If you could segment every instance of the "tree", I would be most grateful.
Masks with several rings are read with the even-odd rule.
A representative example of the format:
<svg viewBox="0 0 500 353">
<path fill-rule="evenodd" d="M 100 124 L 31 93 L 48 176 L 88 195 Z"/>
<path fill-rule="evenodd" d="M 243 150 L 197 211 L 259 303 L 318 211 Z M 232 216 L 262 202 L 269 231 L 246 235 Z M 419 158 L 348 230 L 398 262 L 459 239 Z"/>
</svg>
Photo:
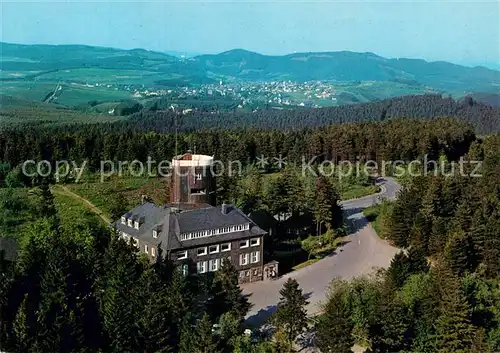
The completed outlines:
<svg viewBox="0 0 500 353">
<path fill-rule="evenodd" d="M 240 323 L 240 319 L 235 316 L 233 312 L 226 312 L 221 315 L 219 320 L 220 332 L 220 338 L 223 345 L 227 347 L 231 347 L 235 345 L 236 340 L 242 333 L 242 329 Z"/>
<path fill-rule="evenodd" d="M 460 282 L 458 278 L 446 264 L 439 264 L 434 269 L 433 280 L 436 281 L 437 293 L 441 298 L 438 310 L 439 314 L 436 323 L 436 347 L 438 353 L 453 352 L 461 353 L 470 352 L 473 342 L 475 330 L 470 320 L 470 308 L 460 287 Z"/>
<path fill-rule="evenodd" d="M 286 197 L 287 193 L 286 184 L 284 179 L 281 175 L 277 177 L 272 179 L 271 179 L 267 185 L 266 193 L 265 197 L 266 203 L 269 207 L 272 214 L 277 214 L 281 218 L 282 214 L 286 212 L 288 208 L 287 205 L 287 201 Z"/>
<path fill-rule="evenodd" d="M 127 244 L 122 240 L 116 237 L 111 240 L 103 259 L 104 265 L 103 272 L 99 281 L 100 303 L 104 326 L 109 340 L 109 351 L 114 352 L 135 351 L 138 341 L 137 318 L 139 311 L 140 300 L 137 296 L 137 284 L 140 277 L 139 266 L 136 258 L 136 254 L 131 250 L 131 246 Z"/>
<path fill-rule="evenodd" d="M 112 220 L 116 220 L 120 218 L 126 211 L 127 213 L 127 202 L 124 196 L 120 193 L 114 192 L 110 200 L 109 206 L 109 210 L 110 214 Z"/>
<path fill-rule="evenodd" d="M 40 185 L 40 201 L 39 205 L 38 210 L 39 215 L 48 219 L 51 224 L 53 230 L 57 231 L 60 225 L 60 221 L 58 215 L 57 209 L 55 205 L 54 198 L 50 190 L 49 183 L 45 182 Z"/>
<path fill-rule="evenodd" d="M 370 329 L 370 337 L 372 344 L 371 349 L 374 353 L 377 352 L 383 353 L 388 352 L 405 352 L 409 350 L 411 346 L 410 323 L 410 319 L 406 307 L 399 297 L 395 296 L 393 291 L 381 299 L 379 306 L 379 311 L 381 320 L 372 325 Z"/>
<path fill-rule="evenodd" d="M 444 250 L 444 255 L 447 261 L 451 268 L 456 274 L 461 275 L 465 271 L 471 267 L 470 261 L 473 260 L 473 256 L 471 256 L 471 248 L 472 246 L 468 236 L 461 231 L 459 231 L 451 236 L 448 241 Z"/>
<path fill-rule="evenodd" d="M 333 214 L 332 210 L 334 201 L 332 195 L 332 186 L 329 181 L 325 176 L 320 175 L 316 181 L 316 199 L 313 207 L 313 211 L 317 226 L 316 232 L 319 234 L 321 233 L 321 227 L 324 223 L 328 229 L 330 229 L 332 224 L 333 218 Z"/>
<path fill-rule="evenodd" d="M 301 241 L 301 245 L 304 251 L 308 252 L 308 261 L 311 257 L 312 253 L 316 251 L 317 249 L 321 247 L 320 244 L 320 237 L 318 236 L 309 235 L 307 238 Z"/>
<path fill-rule="evenodd" d="M 217 343 L 214 339 L 212 331 L 212 324 L 208 315 L 209 314 L 204 313 L 201 319 L 197 323 L 193 334 L 190 332 L 185 334 L 189 337 L 185 338 L 192 340 L 192 351 L 184 353 L 214 353 L 218 352 L 217 347 Z"/>
<path fill-rule="evenodd" d="M 13 323 L 13 329 L 16 345 L 16 350 L 19 352 L 24 352 L 28 351 L 32 340 L 29 333 L 30 330 L 28 326 L 29 324 L 27 316 L 27 298 L 28 294 L 25 294 L 20 306 L 18 309 L 15 319 Z"/>
<path fill-rule="evenodd" d="M 351 309 L 348 301 L 347 294 L 348 286 L 347 282 L 340 280 L 334 280 L 327 295 L 327 301 L 323 308 L 324 315 L 319 316 L 315 326 L 315 330 L 316 334 L 315 341 L 316 346 L 323 352 L 339 353 L 350 352 L 354 342 L 354 337 L 352 336 L 353 324 L 351 317 Z"/>
<path fill-rule="evenodd" d="M 142 291 L 141 296 L 144 300 L 144 309 L 139 319 L 139 327 L 141 339 L 141 344 L 145 352 L 166 353 L 172 351 L 172 347 L 168 344 L 171 342 L 171 316 L 169 310 L 170 306 L 167 286 L 153 269 L 154 264 L 149 270 L 143 272 L 141 280 Z"/>
<path fill-rule="evenodd" d="M 302 289 L 299 288 L 298 282 L 294 279 L 289 278 L 285 283 L 280 291 L 280 301 L 276 311 L 273 315 L 271 322 L 278 330 L 282 330 L 287 341 L 293 343 L 298 335 L 302 333 L 307 328 L 308 324 L 307 313 L 305 308 L 308 303 L 303 294 Z"/>
<path fill-rule="evenodd" d="M 409 266 L 409 270 L 410 274 L 415 274 L 419 272 L 424 272 L 428 271 L 429 267 L 428 262 L 425 255 L 425 250 L 424 245 L 421 241 L 417 241 L 411 244 L 408 250 L 407 254 Z"/>
<path fill-rule="evenodd" d="M 390 281 L 396 288 L 402 287 L 405 282 L 410 275 L 410 265 L 408 256 L 402 251 L 398 252 L 391 261 L 391 263 L 387 271 L 387 274 Z"/>
<path fill-rule="evenodd" d="M 216 272 L 212 291 L 214 294 L 211 304 L 211 310 L 215 318 L 217 318 L 225 312 L 230 312 L 241 322 L 243 321 L 250 307 L 248 300 L 243 294 L 238 284 L 238 272 L 228 259 L 224 259 L 221 268 Z"/>
</svg>

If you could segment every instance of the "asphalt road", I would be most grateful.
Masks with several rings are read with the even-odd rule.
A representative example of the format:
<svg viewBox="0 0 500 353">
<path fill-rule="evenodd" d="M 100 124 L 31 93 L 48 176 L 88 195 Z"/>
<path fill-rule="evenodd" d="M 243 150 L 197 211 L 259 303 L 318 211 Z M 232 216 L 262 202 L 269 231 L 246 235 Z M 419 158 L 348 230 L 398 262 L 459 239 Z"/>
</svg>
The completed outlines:
<svg viewBox="0 0 500 353">
<path fill-rule="evenodd" d="M 271 313 L 275 311 L 279 298 L 279 292 L 287 278 L 293 278 L 297 280 L 304 292 L 309 304 L 307 309 L 310 316 L 321 311 L 320 303 L 326 299 L 325 294 L 332 279 L 338 277 L 347 279 L 358 276 L 371 273 L 377 268 L 385 268 L 389 266 L 391 259 L 399 250 L 379 238 L 362 213 L 363 209 L 379 202 L 383 198 L 394 199 L 400 187 L 394 179 L 390 178 L 378 179 L 382 191 L 378 194 L 342 202 L 343 208 L 351 230 L 343 246 L 331 255 L 311 265 L 283 276 L 276 280 L 259 282 L 242 285 L 243 292 L 248 295 L 252 307 L 247 317 L 247 325 L 258 326 L 264 323 Z"/>
</svg>

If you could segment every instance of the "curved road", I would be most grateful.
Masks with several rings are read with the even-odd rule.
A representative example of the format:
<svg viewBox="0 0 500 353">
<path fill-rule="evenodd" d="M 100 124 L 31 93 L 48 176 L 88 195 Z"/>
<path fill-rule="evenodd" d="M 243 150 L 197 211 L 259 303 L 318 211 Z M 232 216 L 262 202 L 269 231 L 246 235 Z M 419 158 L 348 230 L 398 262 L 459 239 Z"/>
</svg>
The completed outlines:
<svg viewBox="0 0 500 353">
<path fill-rule="evenodd" d="M 336 277 L 341 277 L 346 279 L 370 273 L 376 268 L 383 268 L 388 267 L 393 257 L 399 250 L 380 239 L 362 213 L 363 209 L 380 202 L 382 198 L 394 199 L 400 187 L 394 179 L 386 177 L 378 180 L 381 190 L 379 194 L 372 195 L 357 199 L 344 201 L 341 203 L 346 217 L 350 226 L 351 232 L 346 238 L 347 243 L 341 247 L 342 251 L 337 251 L 323 259 L 311 265 L 296 271 L 291 272 L 274 281 L 268 281 L 258 282 L 242 285 L 243 292 L 248 295 L 252 307 L 247 317 L 247 324 L 254 326 L 262 324 L 276 308 L 279 298 L 279 292 L 287 278 L 293 278 L 297 280 L 304 292 L 309 304 L 307 308 L 309 315 L 313 315 L 321 310 L 320 303 L 326 299 L 325 294 L 332 279 Z"/>
</svg>

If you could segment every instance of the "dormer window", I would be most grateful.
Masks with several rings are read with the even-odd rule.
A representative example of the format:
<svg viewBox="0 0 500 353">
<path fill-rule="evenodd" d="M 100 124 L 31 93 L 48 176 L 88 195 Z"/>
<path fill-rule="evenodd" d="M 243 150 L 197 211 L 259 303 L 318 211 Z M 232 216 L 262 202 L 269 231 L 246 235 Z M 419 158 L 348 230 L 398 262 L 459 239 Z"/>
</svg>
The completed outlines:
<svg viewBox="0 0 500 353">
<path fill-rule="evenodd" d="M 124 216 L 122 216 L 121 219 L 121 223 L 125 225 L 127 220 L 126 221 L 126 217 Z"/>
<path fill-rule="evenodd" d="M 139 222 L 137 221 L 134 222 L 134 227 L 135 229 L 139 229 Z"/>
<path fill-rule="evenodd" d="M 132 219 L 128 219 L 128 225 L 129 227 L 133 227 L 133 224 L 132 221 L 133 223 Z"/>
<path fill-rule="evenodd" d="M 155 228 L 153 231 L 153 238 L 158 238 L 158 232 Z"/>
</svg>

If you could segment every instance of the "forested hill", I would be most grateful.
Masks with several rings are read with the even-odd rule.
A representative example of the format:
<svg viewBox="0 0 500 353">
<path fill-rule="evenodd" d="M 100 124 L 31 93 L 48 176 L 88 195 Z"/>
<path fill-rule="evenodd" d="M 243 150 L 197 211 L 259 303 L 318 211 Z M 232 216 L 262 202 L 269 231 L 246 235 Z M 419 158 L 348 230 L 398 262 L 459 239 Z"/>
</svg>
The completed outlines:
<svg viewBox="0 0 500 353">
<path fill-rule="evenodd" d="M 120 70 L 140 70 L 159 75 L 166 74 L 192 82 L 214 82 L 219 80 L 272 81 L 288 80 L 301 82 L 317 80 L 342 81 L 394 81 L 403 83 L 427 86 L 440 91 L 451 92 L 462 95 L 473 92 L 499 93 L 500 72 L 482 67 L 467 67 L 446 62 L 428 62 L 423 60 L 404 58 L 390 59 L 379 56 L 373 53 L 360 53 L 347 51 L 312 53 L 297 53 L 280 56 L 264 55 L 239 49 L 213 55 L 201 55 L 188 59 L 171 56 L 164 53 L 140 49 L 126 50 L 78 45 L 25 45 L 4 43 L 0 43 L 1 61 L 2 69 L 5 73 L 0 80 L 38 79 L 46 73 L 69 69 L 84 68 L 100 68 Z M 22 72 L 32 73 L 23 77 Z"/>
<path fill-rule="evenodd" d="M 457 101 L 450 98 L 444 98 L 439 95 L 415 95 L 396 98 L 369 103 L 317 109 L 277 110 L 271 109 L 258 111 L 251 113 L 235 113 L 215 114 L 197 111 L 183 115 L 179 115 L 168 110 L 144 110 L 131 116 L 127 121 L 117 124 L 123 124 L 136 130 L 145 131 L 170 132 L 175 131 L 176 127 L 180 131 L 190 131 L 202 129 L 216 130 L 221 129 L 235 129 L 253 127 L 263 129 L 293 130 L 317 127 L 337 123 L 348 123 L 370 121 L 380 121 L 400 117 L 424 119 L 432 119 L 437 117 L 448 116 L 456 117 L 473 125 L 479 134 L 487 134 L 500 131 L 500 108 L 494 108 L 488 105 L 476 102 L 469 98 Z"/>
<path fill-rule="evenodd" d="M 269 56 L 239 49 L 213 55 L 203 55 L 195 57 L 192 61 L 206 70 L 227 76 L 256 80 L 287 80 L 308 81 L 312 80 L 367 81 L 384 81 L 399 80 L 403 82 L 413 81 L 428 86 L 447 91 L 480 91 L 484 88 L 488 92 L 499 92 L 498 85 L 500 78 L 500 72 L 482 67 L 471 68 L 444 62 L 428 62 L 423 60 L 403 58 L 388 59 L 369 52 L 361 53 L 348 51 L 312 53 L 297 53 L 281 56 Z"/>
</svg>

